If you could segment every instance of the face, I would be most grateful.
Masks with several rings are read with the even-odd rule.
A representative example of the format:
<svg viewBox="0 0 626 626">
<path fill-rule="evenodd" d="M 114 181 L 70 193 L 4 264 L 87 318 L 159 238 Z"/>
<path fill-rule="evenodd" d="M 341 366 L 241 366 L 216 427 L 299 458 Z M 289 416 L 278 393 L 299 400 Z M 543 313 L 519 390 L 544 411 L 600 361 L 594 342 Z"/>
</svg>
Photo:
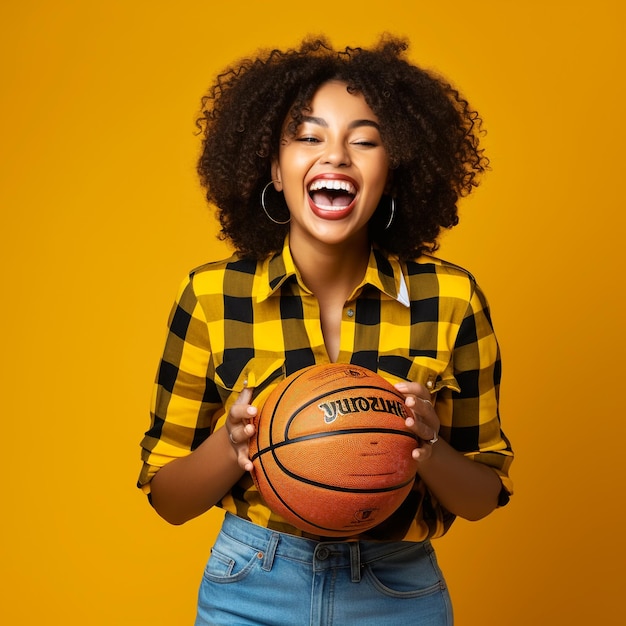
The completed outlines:
<svg viewBox="0 0 626 626">
<path fill-rule="evenodd" d="M 272 176 L 276 189 L 283 192 L 291 214 L 290 237 L 292 242 L 305 239 L 328 244 L 344 244 L 350 242 L 365 242 L 367 238 L 367 224 L 374 212 L 387 183 L 389 170 L 388 156 L 381 140 L 378 120 L 360 93 L 348 93 L 346 83 L 332 81 L 322 85 L 312 100 L 310 109 L 294 136 L 284 135 L 277 160 L 273 163 Z"/>
</svg>

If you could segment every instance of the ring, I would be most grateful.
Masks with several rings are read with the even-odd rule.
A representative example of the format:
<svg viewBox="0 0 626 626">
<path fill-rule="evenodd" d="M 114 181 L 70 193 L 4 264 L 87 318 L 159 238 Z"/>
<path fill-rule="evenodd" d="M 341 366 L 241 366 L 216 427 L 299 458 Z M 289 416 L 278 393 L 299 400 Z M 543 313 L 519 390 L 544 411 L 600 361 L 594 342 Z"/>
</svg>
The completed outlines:
<svg viewBox="0 0 626 626">
<path fill-rule="evenodd" d="M 234 445 L 238 445 L 236 441 L 233 438 L 232 433 L 229 432 L 229 438 L 232 444 Z"/>
<path fill-rule="evenodd" d="M 433 407 L 433 405 L 431 401 L 429 399 L 419 398 L 421 401 L 428 404 L 432 407 Z"/>
<path fill-rule="evenodd" d="M 438 437 L 438 433 L 435 433 L 434 437 L 428 441 L 431 445 L 436 443 L 439 439 Z"/>
</svg>

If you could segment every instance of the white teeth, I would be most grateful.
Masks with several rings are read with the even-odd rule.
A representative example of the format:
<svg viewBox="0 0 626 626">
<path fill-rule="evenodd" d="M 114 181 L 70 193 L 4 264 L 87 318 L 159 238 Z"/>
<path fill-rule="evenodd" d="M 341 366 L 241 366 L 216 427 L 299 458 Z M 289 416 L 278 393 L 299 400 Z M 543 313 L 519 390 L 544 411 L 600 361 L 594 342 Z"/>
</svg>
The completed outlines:
<svg viewBox="0 0 626 626">
<path fill-rule="evenodd" d="M 309 187 L 309 191 L 316 191 L 322 189 L 334 190 L 338 191 L 341 190 L 351 194 L 356 194 L 356 190 L 352 184 L 345 180 L 319 179 L 313 182 Z"/>
</svg>

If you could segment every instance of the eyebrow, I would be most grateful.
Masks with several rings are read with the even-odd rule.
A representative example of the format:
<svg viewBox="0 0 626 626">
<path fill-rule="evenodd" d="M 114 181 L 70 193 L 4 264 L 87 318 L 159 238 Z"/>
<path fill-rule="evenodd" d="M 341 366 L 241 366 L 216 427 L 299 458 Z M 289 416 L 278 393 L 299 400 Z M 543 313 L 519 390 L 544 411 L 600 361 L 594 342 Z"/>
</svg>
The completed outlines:
<svg viewBox="0 0 626 626">
<path fill-rule="evenodd" d="M 348 126 L 349 129 L 352 129 L 364 126 L 373 127 L 380 131 L 380 127 L 378 123 L 372 120 L 366 119 L 358 119 L 351 122 Z M 311 123 L 327 128 L 328 126 L 327 122 L 323 118 L 311 116 L 305 116 L 302 121 L 305 122 Z"/>
</svg>

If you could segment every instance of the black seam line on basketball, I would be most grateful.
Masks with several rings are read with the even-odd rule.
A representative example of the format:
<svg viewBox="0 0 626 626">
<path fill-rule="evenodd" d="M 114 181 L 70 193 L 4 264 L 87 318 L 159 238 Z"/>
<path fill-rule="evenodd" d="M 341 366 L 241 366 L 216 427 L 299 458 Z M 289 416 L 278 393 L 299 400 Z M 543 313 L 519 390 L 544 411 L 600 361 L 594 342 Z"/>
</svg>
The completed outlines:
<svg viewBox="0 0 626 626">
<path fill-rule="evenodd" d="M 287 421 L 285 427 L 285 431 L 287 431 L 297 412 L 299 412 L 304 408 L 317 401 L 321 398 L 326 397 L 332 393 L 336 393 L 348 390 L 361 389 L 376 389 L 380 391 L 386 391 L 395 394 L 404 404 L 405 398 L 401 393 L 393 388 L 392 389 L 379 387 L 374 385 L 361 385 L 353 386 L 348 385 L 338 390 L 333 390 L 319 395 L 292 414 L 292 415 Z M 292 382 L 283 389 L 279 397 L 276 401 L 269 420 L 270 426 L 282 399 L 287 392 L 296 381 L 310 370 L 310 368 L 305 368 L 298 373 L 294 375 Z M 270 447 L 273 444 L 273 439 L 272 428 L 269 428 Z M 253 457 L 256 458 L 258 454 Z"/>
<path fill-rule="evenodd" d="M 358 390 L 375 390 L 381 392 L 391 392 L 404 404 L 405 400 L 404 396 L 395 390 L 393 391 L 387 388 L 374 385 L 360 385 L 348 386 L 330 390 L 311 399 L 295 411 L 286 422 L 285 429 L 287 430 L 295 417 L 301 412 L 311 405 L 317 402 L 321 399 L 333 395 L 339 394 L 346 391 L 350 391 L 356 394 Z M 278 406 L 278 402 L 271 416 L 273 417 Z M 396 416 L 400 419 L 404 419 L 401 416 Z"/>
<path fill-rule="evenodd" d="M 323 526 L 308 519 L 304 517 L 299 513 L 289 504 L 285 500 L 278 492 L 270 479 L 266 477 L 270 488 L 276 497 L 293 515 L 301 520 L 308 525 L 316 528 L 322 530 L 333 532 L 333 533 L 338 531 L 338 529 L 329 527 Z M 354 528 L 348 527 L 345 531 L 354 530 Z"/>
<path fill-rule="evenodd" d="M 285 431 L 287 431 L 291 423 L 298 413 L 299 413 L 307 407 L 323 398 L 327 397 L 332 394 L 336 394 L 346 391 L 354 391 L 358 389 L 383 391 L 393 393 L 398 399 L 404 403 L 405 399 L 403 395 L 395 389 L 391 389 L 374 385 L 366 385 L 360 384 L 358 385 L 346 386 L 342 388 L 330 390 L 321 394 L 310 400 L 291 415 L 285 424 Z M 271 424 L 282 399 L 287 392 L 291 387 L 301 376 L 305 374 L 307 370 L 305 369 L 282 391 L 279 397 L 276 401 L 269 420 Z M 270 428 L 270 444 L 272 444 L 272 433 Z M 399 419 L 403 419 L 399 415 Z"/>
<path fill-rule="evenodd" d="M 278 407 L 284 396 L 294 383 L 307 372 L 309 368 L 305 368 L 299 373 L 294 375 L 293 381 L 283 389 L 279 396 L 275 402 L 273 410 L 271 415 L 269 419 L 270 425 L 273 420 L 276 413 Z M 270 439 L 270 445 L 271 443 L 272 435 L 271 428 L 269 433 Z"/>
<path fill-rule="evenodd" d="M 304 523 L 317 529 L 335 533 L 339 529 L 324 526 L 304 517 L 297 511 L 283 498 L 275 487 L 271 479 L 264 473 L 267 483 L 274 495 L 283 505 L 287 509 L 296 517 L 303 521 Z M 345 529 L 348 531 L 355 530 L 350 527 Z M 260 459 L 261 464 L 263 467 L 263 459 Z"/>
<path fill-rule="evenodd" d="M 253 461 L 264 453 L 270 452 L 283 446 L 309 440 L 324 438 L 329 438 L 342 435 L 365 434 L 387 434 L 398 435 L 413 439 L 417 442 L 417 437 L 413 434 L 408 432 L 400 431 L 394 429 L 378 428 L 371 428 L 352 429 L 345 429 L 319 433 L 315 433 L 285 440 L 281 442 L 272 444 L 272 443 L 266 447 L 257 451 L 249 460 Z"/>
<path fill-rule="evenodd" d="M 313 404 L 319 401 L 320 399 L 346 391 L 351 391 L 364 390 L 391 391 L 388 389 L 379 387 L 372 385 L 360 385 L 358 386 L 349 386 L 333 390 L 319 395 L 309 401 L 297 409 L 289 418 L 285 423 L 284 430 L 286 440 L 292 421 L 297 417 L 297 415 Z M 398 394 L 397 398 L 404 403 L 404 397 Z M 270 428 L 270 446 L 272 443 L 272 431 Z M 272 414 L 271 421 L 273 418 L 278 404 L 277 404 Z M 401 420 L 405 420 L 401 416 L 397 416 Z"/>
<path fill-rule="evenodd" d="M 336 492 L 357 493 L 369 494 L 376 493 L 385 493 L 399 490 L 414 482 L 416 475 L 410 477 L 403 482 L 388 487 L 370 488 L 365 488 L 343 487 L 331 485 L 327 483 L 320 482 L 309 479 L 288 469 L 277 457 L 274 450 L 269 450 L 278 468 L 286 475 L 303 483 L 313 486 Z M 263 458 L 260 463 L 263 465 Z M 266 479 L 267 475 L 264 471 Z"/>
<path fill-rule="evenodd" d="M 344 527 L 341 529 L 334 528 L 322 525 L 304 517 L 289 504 L 278 492 L 269 476 L 264 472 L 267 483 L 274 495 L 283 505 L 287 509 L 296 517 L 309 526 L 328 533 L 333 533 L 333 536 L 338 537 L 343 536 L 335 534 L 341 530 L 346 530 L 346 536 L 354 533 L 355 530 L 359 530 L 357 525 Z M 263 460 L 261 457 L 260 462 L 263 468 Z M 404 486 L 412 481 L 410 480 Z M 415 476 L 412 480 L 416 478 Z"/>
</svg>

